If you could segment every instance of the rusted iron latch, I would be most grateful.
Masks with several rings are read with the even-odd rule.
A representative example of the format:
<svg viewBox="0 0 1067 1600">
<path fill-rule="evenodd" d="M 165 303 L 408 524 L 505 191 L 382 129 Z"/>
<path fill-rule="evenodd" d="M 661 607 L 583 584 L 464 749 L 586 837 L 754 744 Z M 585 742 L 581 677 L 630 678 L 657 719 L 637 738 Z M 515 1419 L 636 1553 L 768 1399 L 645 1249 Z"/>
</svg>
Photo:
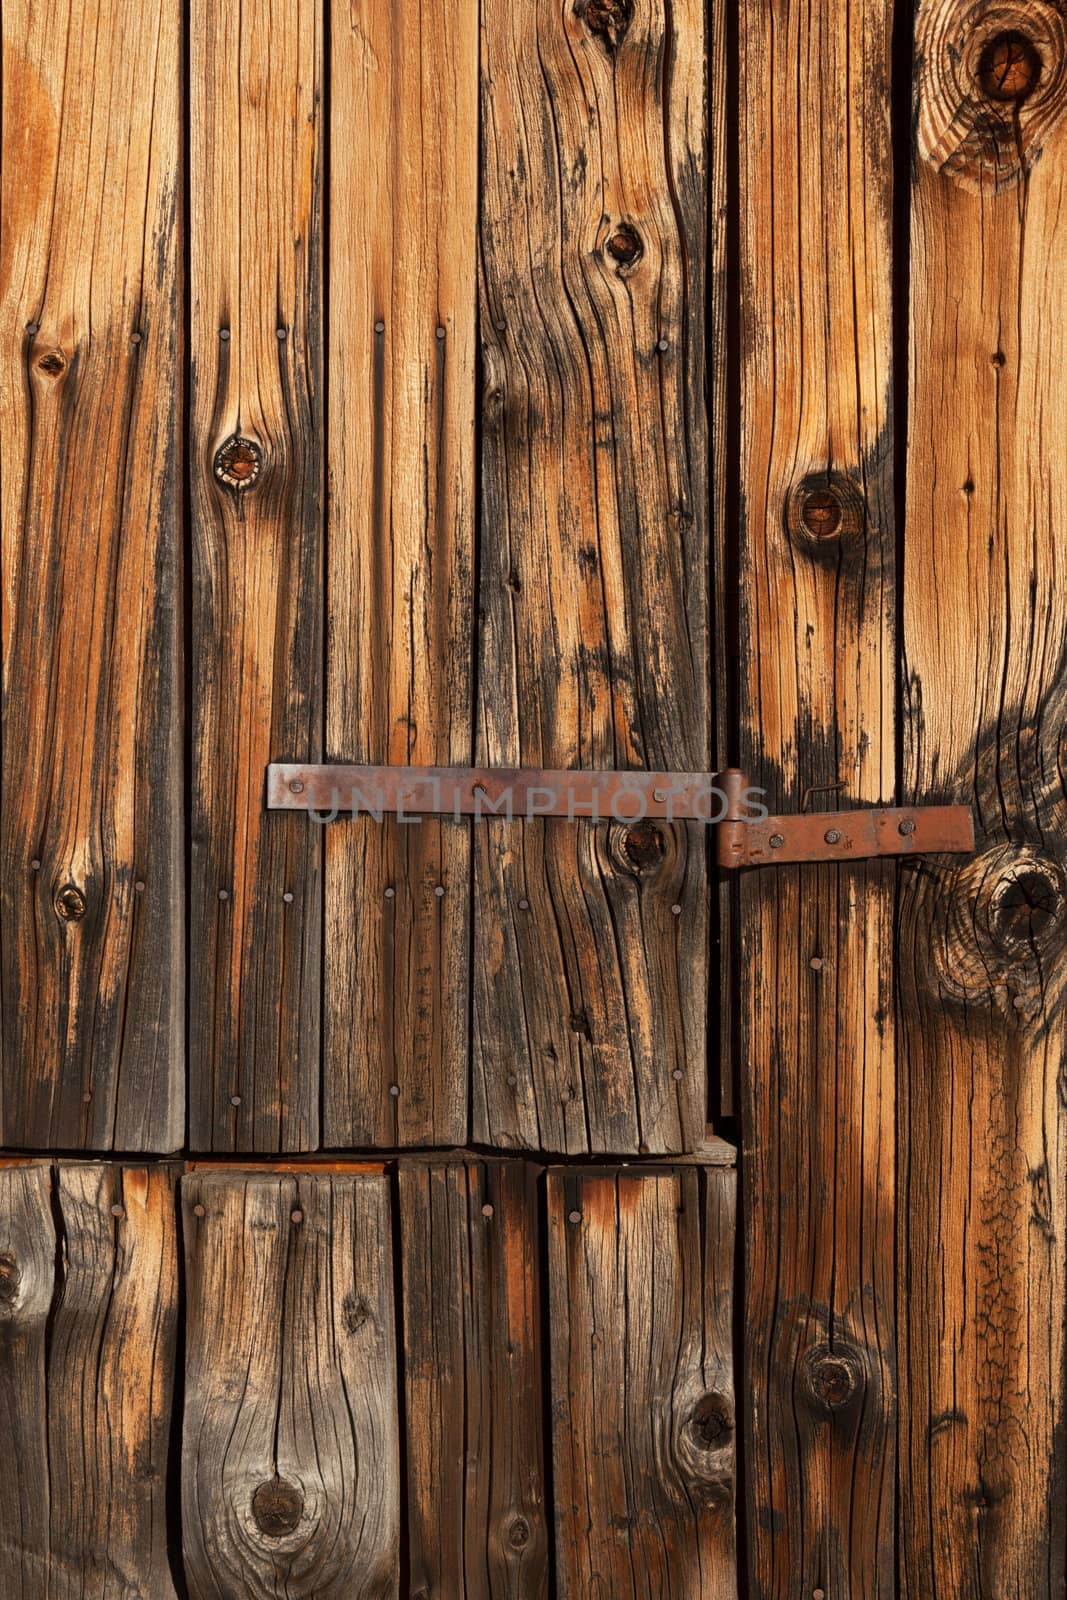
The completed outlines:
<svg viewBox="0 0 1067 1600">
<path fill-rule="evenodd" d="M 969 805 L 895 807 L 754 817 L 742 815 L 741 805 L 736 803 L 718 827 L 717 858 L 721 868 L 734 868 L 933 853 L 966 853 L 974 850 L 974 825 Z M 739 801 L 753 792 L 745 775 L 730 769 L 718 775 L 721 787 Z"/>
<path fill-rule="evenodd" d="M 737 768 L 714 773 L 384 766 L 341 764 L 275 763 L 267 768 L 267 804 L 270 809 L 305 810 L 315 821 L 328 822 L 343 814 L 391 815 L 413 822 L 423 815 L 516 819 L 547 817 L 628 823 L 649 818 L 710 823 L 718 827 L 717 859 L 724 868 L 936 852 L 966 852 L 974 849 L 973 821 L 968 806 L 909 807 L 767 816 L 760 791 Z"/>
</svg>

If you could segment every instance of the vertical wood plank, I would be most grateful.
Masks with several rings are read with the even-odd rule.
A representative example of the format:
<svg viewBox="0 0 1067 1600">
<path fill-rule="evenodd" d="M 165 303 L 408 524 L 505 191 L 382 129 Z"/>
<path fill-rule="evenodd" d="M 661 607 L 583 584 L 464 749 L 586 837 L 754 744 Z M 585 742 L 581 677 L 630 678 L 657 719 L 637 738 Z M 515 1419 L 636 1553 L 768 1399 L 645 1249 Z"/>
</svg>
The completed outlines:
<svg viewBox="0 0 1067 1600">
<path fill-rule="evenodd" d="M 551 1172 L 547 1178 L 553 1405 L 553 1475 L 556 1516 L 557 1583 L 560 1600 L 602 1600 L 624 1593 L 645 1600 L 722 1600 L 737 1593 L 734 1539 L 734 1407 L 731 1311 L 733 1263 L 734 1171 L 693 1167 L 671 1171 Z"/>
<path fill-rule="evenodd" d="M 413 1163 L 401 1167 L 399 1181 L 402 1235 L 404 1358 L 410 1593 L 464 1600 L 548 1600 L 549 1581 L 542 1428 L 543 1406 L 540 1331 L 542 1285 L 539 1261 L 536 1170 L 523 1163 Z"/>
<path fill-rule="evenodd" d="M 0 1482 L 0 1589 L 14 1600 L 126 1600 L 129 1595 L 176 1596 L 167 1550 L 166 1500 L 178 1289 L 174 1169 L 65 1164 L 53 1172 L 42 1163 L 0 1170 L 0 1423 L 10 1460 Z"/>
<path fill-rule="evenodd" d="M 1067 922 L 1063 715 L 1067 687 L 1062 542 L 1067 519 L 1067 404 L 1061 344 L 1067 316 L 1067 20 L 1057 5 L 1012 3 L 989 9 L 952 0 L 923 0 L 916 19 L 917 95 L 911 205 L 910 397 L 904 603 L 906 797 L 974 802 L 979 852 L 971 862 L 927 861 L 901 875 L 901 1220 L 899 1265 L 902 1326 L 901 1592 L 907 1596 L 1049 1600 L 1067 1585 L 1067 1434 L 1065 1430 L 1065 1233 L 1067 1229 L 1067 1099 L 1064 1092 L 1064 932 Z"/>
<path fill-rule="evenodd" d="M 193 1600 L 273 1600 L 277 1596 L 379 1600 L 398 1593 L 399 1480 L 389 1180 L 380 1176 L 286 1176 L 197 1172 L 181 1180 L 187 1281 L 186 1365 L 182 1501 L 186 1574 Z"/>
<path fill-rule="evenodd" d="M 45 7 L 13 0 L 3 10 L 2 146 L 0 269 L 0 557 L 3 651 L 3 745 L 0 769 L 0 898 L 3 1095 L 0 1136 L 12 1146 L 173 1150 L 183 1140 L 183 900 L 180 658 L 181 380 L 179 362 L 179 6 L 169 0 L 101 0 Z"/>
<path fill-rule="evenodd" d="M 814 8 L 747 0 L 740 10 L 740 265 L 742 292 L 740 759 L 773 810 L 799 810 L 809 786 L 839 785 L 843 804 L 891 800 L 894 790 L 894 564 L 891 349 L 891 9 L 872 0 L 834 0 Z M 894 1057 L 892 1021 L 892 867 L 864 862 L 850 867 L 799 867 L 747 874 L 741 885 L 740 1008 L 745 1199 L 747 1516 L 752 1585 L 762 1596 L 894 1596 Z M 834 791 L 814 795 L 815 810 L 834 806 Z"/>
<path fill-rule="evenodd" d="M 198 1150 L 304 1150 L 319 1144 L 322 833 L 304 816 L 265 812 L 264 769 L 271 760 L 318 760 L 321 747 L 322 482 L 321 159 L 322 25 L 320 0 L 194 0 L 190 16 L 193 584 L 191 995 L 191 1143 Z"/>
<path fill-rule="evenodd" d="M 470 761 L 474 519 L 474 429 L 478 8 L 467 0 L 445 0 L 429 10 L 417 0 L 361 0 L 336 12 L 332 34 L 331 125 L 330 398 L 327 742 L 329 758 L 395 764 L 465 764 Z M 327 831 L 326 1143 L 359 1145 L 460 1144 L 467 1138 L 470 884 L 470 826 L 467 822 L 361 818 L 341 822 Z"/>
<path fill-rule="evenodd" d="M 481 328 L 484 360 L 477 760 L 492 766 L 706 770 L 709 763 L 708 576 L 703 342 L 705 255 L 704 13 L 697 1 L 640 0 L 631 5 L 485 0 L 482 39 Z M 706 1117 L 707 866 L 700 824 L 503 821 L 480 825 L 475 834 L 474 1128 L 478 1141 L 563 1152 L 689 1150 L 703 1137 Z"/>
</svg>

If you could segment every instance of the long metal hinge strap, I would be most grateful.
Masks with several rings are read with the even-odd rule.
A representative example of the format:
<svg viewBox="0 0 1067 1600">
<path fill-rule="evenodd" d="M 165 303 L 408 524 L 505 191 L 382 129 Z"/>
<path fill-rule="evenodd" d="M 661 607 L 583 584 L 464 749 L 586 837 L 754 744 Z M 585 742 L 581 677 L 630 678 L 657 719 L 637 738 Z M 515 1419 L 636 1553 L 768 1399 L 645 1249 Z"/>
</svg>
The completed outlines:
<svg viewBox="0 0 1067 1600">
<path fill-rule="evenodd" d="M 921 853 L 966 853 L 974 850 L 974 826 L 970 807 L 963 805 L 896 807 L 766 816 L 758 819 L 743 814 L 738 802 L 717 829 L 717 857 L 720 867 L 731 868 L 911 855 Z M 722 788 L 737 797 L 748 791 L 748 778 L 730 769 L 719 775 Z"/>
</svg>

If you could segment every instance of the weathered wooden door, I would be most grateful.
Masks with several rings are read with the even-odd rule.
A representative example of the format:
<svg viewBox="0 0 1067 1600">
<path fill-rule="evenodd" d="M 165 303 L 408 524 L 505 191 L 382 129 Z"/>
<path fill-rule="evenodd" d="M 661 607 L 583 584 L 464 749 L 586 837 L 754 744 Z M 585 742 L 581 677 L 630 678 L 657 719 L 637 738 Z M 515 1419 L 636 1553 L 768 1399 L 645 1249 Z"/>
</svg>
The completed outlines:
<svg viewBox="0 0 1067 1600">
<path fill-rule="evenodd" d="M 472 0 L 3 0 L 0 166 L 0 1003 L 0 1595 L 20 1600 L 406 1596 L 409 1600 L 1064 1599 L 1067 1462 L 1064 698 L 1067 522 L 1067 10 L 1051 0 Z M 314 814 L 310 802 L 336 768 L 460 770 L 488 804 Z M 732 768 L 770 809 L 765 864 L 733 870 L 724 832 L 663 797 Z M 972 807 L 976 849 L 929 852 L 930 805 Z M 587 791 L 600 782 L 643 803 L 592 814 Z M 502 782 L 542 796 L 510 816 L 491 803 Z"/>
</svg>

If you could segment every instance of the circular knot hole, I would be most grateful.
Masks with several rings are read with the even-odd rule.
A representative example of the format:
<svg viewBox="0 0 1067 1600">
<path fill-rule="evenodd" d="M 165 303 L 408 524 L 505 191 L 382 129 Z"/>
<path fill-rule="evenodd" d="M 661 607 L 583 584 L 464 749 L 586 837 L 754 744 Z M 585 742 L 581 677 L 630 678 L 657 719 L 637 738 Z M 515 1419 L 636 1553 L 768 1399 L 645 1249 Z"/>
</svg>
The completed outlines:
<svg viewBox="0 0 1067 1600">
<path fill-rule="evenodd" d="M 862 1378 L 860 1364 L 852 1354 L 841 1351 L 832 1351 L 824 1346 L 810 1352 L 805 1363 L 806 1385 L 811 1396 L 820 1406 L 832 1411 L 842 1408 L 859 1393 Z"/>
<path fill-rule="evenodd" d="M 991 911 L 992 928 L 1005 944 L 1034 943 L 1043 938 L 1053 927 L 1060 917 L 1062 904 L 1059 886 L 1051 877 L 1035 866 L 1009 876 L 994 889 Z"/>
<path fill-rule="evenodd" d="M 733 1421 L 731 1409 L 723 1397 L 716 1394 L 707 1394 L 698 1401 L 689 1419 L 688 1426 L 692 1439 L 699 1449 L 709 1451 L 722 1447 L 731 1439 L 733 1430 Z"/>
<path fill-rule="evenodd" d="M 608 238 L 606 248 L 610 257 L 622 269 L 631 268 L 638 262 L 643 254 L 643 246 L 637 231 L 629 223 L 621 223 Z"/>
<path fill-rule="evenodd" d="M 299 1524 L 303 1509 L 304 1499 L 302 1491 L 296 1485 L 276 1477 L 257 1486 L 252 1498 L 252 1511 L 255 1522 L 261 1533 L 269 1537 L 280 1538 L 292 1533 Z"/>
<path fill-rule="evenodd" d="M 225 441 L 216 453 L 214 467 L 216 478 L 227 486 L 239 492 L 251 488 L 260 475 L 262 464 L 262 453 L 257 443 L 245 437 L 234 435 Z"/>
<path fill-rule="evenodd" d="M 985 44 L 979 59 L 977 74 L 982 91 L 989 99 L 999 102 L 1021 102 L 1029 96 L 1040 82 L 1042 67 L 1041 57 L 1031 40 L 1018 31 L 1012 30 L 998 33 Z"/>
<path fill-rule="evenodd" d="M 844 473 L 810 474 L 793 486 L 787 498 L 785 516 L 787 529 L 793 541 L 813 554 L 824 550 L 836 554 L 841 540 L 863 533 L 866 523 L 865 499 L 859 487 Z"/>
<path fill-rule="evenodd" d="M 39 370 L 50 376 L 58 376 L 65 370 L 66 364 L 65 358 L 60 350 L 54 349 L 43 356 L 37 365 Z"/>
<path fill-rule="evenodd" d="M 663 831 L 653 822 L 645 820 L 627 828 L 623 838 L 623 848 L 628 861 L 640 871 L 650 871 L 665 857 L 667 847 Z"/>
<path fill-rule="evenodd" d="M 841 508 L 838 496 L 831 488 L 813 490 L 807 493 L 803 501 L 801 512 L 801 519 L 806 530 L 815 538 L 828 538 L 837 533 L 841 524 Z"/>
<path fill-rule="evenodd" d="M 67 884 L 60 888 L 56 895 L 55 904 L 57 913 L 64 921 L 77 921 L 84 916 L 86 908 L 85 898 L 81 891 L 73 884 Z"/>
</svg>

